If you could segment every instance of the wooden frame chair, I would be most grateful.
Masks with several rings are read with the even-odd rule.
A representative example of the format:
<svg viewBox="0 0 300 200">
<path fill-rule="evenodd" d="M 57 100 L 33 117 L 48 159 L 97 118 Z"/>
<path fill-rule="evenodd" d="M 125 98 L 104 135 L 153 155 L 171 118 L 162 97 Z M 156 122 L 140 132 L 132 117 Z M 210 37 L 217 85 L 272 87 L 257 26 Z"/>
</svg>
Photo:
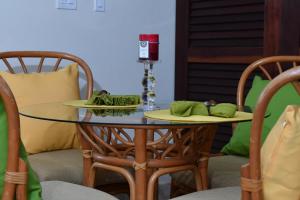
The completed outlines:
<svg viewBox="0 0 300 200">
<path fill-rule="evenodd" d="M 3 101 L 8 121 L 8 157 L 6 171 L 4 181 L 4 189 L 2 194 L 2 200 L 11 200 L 15 199 L 22 200 L 27 200 L 27 191 L 26 191 L 28 176 L 28 168 L 25 162 L 19 157 L 20 137 L 20 124 L 18 110 L 14 97 L 11 91 L 6 83 L 2 77 L 0 77 L 0 96 Z M 42 184 L 43 186 L 43 190 L 47 191 L 48 194 L 51 190 L 54 194 L 43 195 L 43 199 L 48 200 L 65 198 L 66 199 L 70 199 L 70 198 L 79 200 L 86 196 L 87 194 L 89 199 L 109 199 L 114 200 L 117 199 L 107 194 L 100 191 L 89 188 L 68 183 L 63 183 L 58 181 L 50 182 Z M 59 185 L 59 190 L 49 188 L 52 184 Z M 65 196 L 58 196 L 63 195 Z"/>
<path fill-rule="evenodd" d="M 16 74 L 17 73 L 30 73 L 35 72 L 37 73 L 51 71 L 56 71 L 70 63 L 77 63 L 80 71 L 84 76 L 86 86 L 86 90 L 83 98 L 87 99 L 92 96 L 93 90 L 93 76 L 89 66 L 84 60 L 74 55 L 67 53 L 63 52 L 41 51 L 12 51 L 10 52 L 0 52 L 0 62 L 3 61 L 4 67 L 6 67 L 10 73 Z M 116 193 L 123 192 L 128 193 L 128 185 L 125 179 L 123 179 L 120 175 L 110 172 L 106 173 L 106 171 L 101 170 L 98 172 L 105 172 L 105 174 L 103 175 L 98 174 L 97 179 L 97 184 L 101 184 L 96 186 L 107 191 L 111 192 L 115 192 L 115 191 L 110 189 L 111 187 L 116 185 L 120 187 L 120 189 L 116 191 Z M 34 156 L 29 156 L 33 167 L 36 171 L 38 175 L 40 175 L 34 164 L 39 161 L 39 158 L 35 160 L 37 154 L 32 155 Z M 113 182 L 108 184 L 100 182 L 100 180 L 98 179 L 113 180 Z M 83 184 L 79 181 L 71 180 L 65 180 L 68 178 L 61 180 L 78 184 Z M 50 174 L 45 180 L 57 180 L 57 176 L 52 178 Z M 82 162 L 82 156 L 77 155 L 76 158 L 80 158 L 80 162 Z M 107 176 L 107 175 L 111 178 L 103 178 Z M 65 152 L 69 150 L 60 150 Z M 18 70 L 14 67 L 21 68 Z M 80 131 L 79 127 L 77 131 Z M 52 155 L 48 155 L 50 158 Z M 81 171 L 77 173 L 83 173 Z M 78 137 L 81 139 L 83 137 Z M 40 181 L 44 181 L 43 179 Z"/>
<path fill-rule="evenodd" d="M 243 111 L 245 98 L 246 86 L 252 78 L 254 74 L 258 73 L 269 80 L 271 80 L 288 69 L 297 66 L 300 62 L 300 56 L 273 56 L 264 58 L 263 58 L 254 62 L 247 67 L 243 72 L 241 76 L 238 84 L 236 101 L 239 111 Z M 246 163 L 247 159 L 243 157 L 237 156 L 229 156 L 225 159 L 222 154 L 218 154 L 210 156 L 208 167 L 208 178 L 209 182 L 217 180 L 211 185 L 215 185 L 218 187 L 236 186 L 239 185 L 239 169 L 240 165 Z M 181 194 L 188 193 L 194 190 L 195 192 L 195 185 L 192 178 L 189 177 L 193 175 L 187 171 L 185 172 L 180 172 L 176 174 L 172 175 L 172 194 L 176 194 L 179 189 Z M 214 172 L 218 170 L 219 175 L 225 174 L 229 172 L 219 168 L 225 165 L 230 166 L 225 170 L 230 169 L 230 173 L 233 171 L 236 171 L 234 175 L 238 177 L 233 177 L 230 183 L 218 182 L 221 179 L 214 179 Z M 299 91 L 298 84 L 294 84 L 295 88 Z M 233 124 L 233 128 L 235 128 L 236 124 Z M 183 179 L 186 182 L 182 182 Z"/>
<path fill-rule="evenodd" d="M 280 70 L 280 74 L 271 81 L 263 91 L 258 99 L 254 113 L 251 129 L 250 146 L 250 153 L 249 162 L 241 167 L 241 187 L 231 187 L 214 189 L 201 192 L 194 193 L 187 195 L 181 197 L 175 198 L 176 200 L 195 199 L 201 200 L 210 199 L 235 200 L 233 199 L 254 200 L 263 200 L 261 172 L 260 160 L 261 138 L 262 128 L 267 106 L 271 99 L 278 90 L 282 87 L 288 83 L 293 83 L 298 93 L 300 92 L 299 87 L 300 71 L 300 67 L 296 67 L 296 62 L 293 62 L 293 68 L 288 70 L 284 72 Z M 251 65 L 249 69 L 246 73 L 251 72 L 258 66 L 269 63 L 269 61 L 273 61 L 275 57 L 267 59 L 258 61 Z M 282 59 L 289 59 L 293 57 L 279 57 Z M 271 76 L 268 76 L 266 72 L 267 77 L 271 79 Z M 296 57 L 298 62 L 298 58 L 300 57 Z M 281 70 L 281 67 L 277 68 Z"/>
</svg>

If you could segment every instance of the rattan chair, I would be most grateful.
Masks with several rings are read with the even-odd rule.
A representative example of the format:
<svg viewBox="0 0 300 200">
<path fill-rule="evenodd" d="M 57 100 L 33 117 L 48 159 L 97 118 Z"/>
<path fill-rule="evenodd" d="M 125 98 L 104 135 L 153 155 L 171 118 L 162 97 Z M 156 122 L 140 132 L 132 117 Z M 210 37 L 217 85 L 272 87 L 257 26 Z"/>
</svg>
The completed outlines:
<svg viewBox="0 0 300 200">
<path fill-rule="evenodd" d="M 263 91 L 260 96 L 256 105 L 253 118 L 251 129 L 250 143 L 249 162 L 241 167 L 241 186 L 220 188 L 188 194 L 174 199 L 179 200 L 191 200 L 195 199 L 200 200 L 216 200 L 220 199 L 225 200 L 236 200 L 240 199 L 247 200 L 263 200 L 262 188 L 262 184 L 260 160 L 261 136 L 264 118 L 268 104 L 273 96 L 280 88 L 288 83 L 293 83 L 297 92 L 300 93 L 299 87 L 300 71 L 300 67 L 295 67 L 284 72 L 283 73 L 280 66 L 278 68 L 281 74 L 274 78 L 267 86 Z M 244 79 L 246 75 L 255 69 L 257 64 L 259 66 L 270 61 L 274 60 L 274 58 L 289 59 L 294 57 L 274 57 L 267 59 L 261 60 L 251 65 L 246 71 L 240 79 Z M 298 59 L 300 58 L 296 57 L 295 56 L 293 60 Z M 265 73 L 268 78 L 272 77 Z M 241 88 L 239 88 L 239 93 L 241 93 Z M 296 63 L 294 62 L 293 66 L 296 66 Z M 238 102 L 242 103 L 243 101 Z"/>
<path fill-rule="evenodd" d="M 19 157 L 20 137 L 20 124 L 18 110 L 14 97 L 11 91 L 6 83 L 2 77 L 0 77 L 0 95 L 3 102 L 5 110 L 7 114 L 8 124 L 8 157 L 5 177 L 4 182 L 4 188 L 3 192 L 0 196 L 2 196 L 2 200 L 11 200 L 15 199 L 15 197 L 19 200 L 27 200 L 27 195 L 26 190 L 27 184 L 28 168 L 25 162 Z M 80 200 L 84 199 L 99 200 L 99 199 L 116 200 L 116 198 L 112 196 L 101 191 L 86 187 L 64 182 L 58 181 L 47 181 L 41 183 L 43 192 L 42 197 L 45 200 L 65 199 L 66 200 Z M 7 134 L 2 132 L 0 134 Z"/>
<path fill-rule="evenodd" d="M 237 90 L 237 104 L 239 112 L 244 110 L 245 92 L 245 88 L 246 84 L 249 84 L 255 74 L 261 75 L 265 78 L 271 80 L 279 74 L 288 69 L 297 66 L 300 62 L 300 56 L 275 56 L 271 57 L 267 57 L 259 60 L 251 64 L 245 69 L 240 78 Z M 220 154 L 222 156 L 213 156 L 209 158 L 208 169 L 208 180 L 210 188 L 217 188 L 233 186 L 238 186 L 240 183 L 240 166 L 248 162 L 248 158 L 240 156 L 232 155 L 228 155 L 224 156 Z M 173 197 L 177 196 L 179 194 L 183 194 L 191 192 L 196 190 L 193 176 L 192 172 L 188 171 L 180 172 L 171 175 L 172 177 L 172 187 L 171 189 Z"/>
<path fill-rule="evenodd" d="M 61 52 L 39 51 L 14 51 L 10 52 L 0 52 L 0 65 L 4 71 L 6 69 L 11 73 L 27 73 L 38 72 L 36 73 L 51 71 L 56 71 L 70 63 L 77 63 L 79 67 L 79 71 L 80 83 L 87 88 L 83 91 L 83 98 L 88 98 L 92 95 L 93 89 L 93 76 L 89 66 L 84 60 L 72 54 Z M 78 184 L 83 184 L 83 164 L 81 151 L 77 149 L 68 149 L 66 150 L 60 150 L 40 153 L 29 155 L 29 159 L 33 169 L 35 170 L 41 181 L 58 180 Z M 120 190 L 120 192 L 127 192 L 128 185 L 125 179 L 121 175 L 101 169 L 99 169 L 96 174 L 96 186 L 106 190 L 105 188 L 116 188 L 111 186 L 117 185 L 121 188 L 125 188 L 124 190 Z"/>
</svg>

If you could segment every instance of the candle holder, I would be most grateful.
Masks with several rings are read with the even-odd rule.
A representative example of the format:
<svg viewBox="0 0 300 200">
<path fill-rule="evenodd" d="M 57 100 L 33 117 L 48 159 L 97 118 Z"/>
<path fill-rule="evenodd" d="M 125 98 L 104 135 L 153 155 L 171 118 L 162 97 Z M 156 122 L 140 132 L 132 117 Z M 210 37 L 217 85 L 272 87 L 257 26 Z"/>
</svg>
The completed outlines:
<svg viewBox="0 0 300 200">
<path fill-rule="evenodd" d="M 155 61 L 147 60 L 139 60 L 140 63 L 141 61 L 144 65 L 144 76 L 142 80 L 142 84 L 144 89 L 142 94 L 143 108 L 143 109 L 148 111 L 150 110 L 154 110 L 156 107 L 155 101 L 156 97 L 155 90 L 154 91 L 156 84 L 156 80 L 153 73 L 153 65 Z"/>
<path fill-rule="evenodd" d="M 159 35 L 157 34 L 140 34 L 139 37 L 139 62 L 143 63 L 144 65 L 144 76 L 142 82 L 142 83 L 144 90 L 142 94 L 143 107 L 145 111 L 154 110 L 156 107 L 155 103 L 156 95 L 154 90 L 156 83 L 156 82 L 155 78 L 153 74 L 153 65 L 159 58 Z"/>
</svg>

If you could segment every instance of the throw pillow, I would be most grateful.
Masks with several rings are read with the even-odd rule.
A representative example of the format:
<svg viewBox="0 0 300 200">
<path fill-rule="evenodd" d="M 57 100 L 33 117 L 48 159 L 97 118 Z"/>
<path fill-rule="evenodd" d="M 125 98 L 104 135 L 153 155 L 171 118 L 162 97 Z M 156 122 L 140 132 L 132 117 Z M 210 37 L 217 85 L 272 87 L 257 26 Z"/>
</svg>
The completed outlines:
<svg viewBox="0 0 300 200">
<path fill-rule="evenodd" d="M 262 141 L 264 141 L 267 136 L 269 132 L 276 122 L 281 114 L 287 106 L 292 104 L 296 105 L 300 103 L 300 98 L 297 92 L 292 84 L 288 84 L 283 87 L 274 95 L 269 104 L 267 108 L 267 112 L 271 114 L 264 121 L 262 135 Z M 251 122 L 243 122 L 239 123 L 233 133 L 233 135 L 228 144 L 225 145 L 221 151 L 225 154 L 232 154 L 244 156 L 249 156 L 250 132 Z M 261 93 L 266 86 L 270 81 L 268 80 L 263 80 L 260 76 L 255 76 L 252 86 L 247 96 L 244 104 L 254 109 L 258 98 Z"/>
<path fill-rule="evenodd" d="M 75 63 L 55 72 L 32 73 L 28 74 L 13 74 L 5 72 L 0 72 L 0 74 L 6 81 L 14 94 L 18 107 L 20 108 L 31 105 L 52 102 L 60 102 L 78 99 L 80 98 L 79 91 L 78 75 L 79 75 L 77 63 L 76 65 Z M 76 131 L 76 126 L 75 124 L 34 119 L 21 116 L 20 118 L 21 132 L 21 137 L 27 152 L 32 154 L 35 153 L 60 149 L 66 149 L 78 147 L 78 141 Z"/>
<path fill-rule="evenodd" d="M 298 157 L 300 153 L 300 107 L 296 106 L 288 106 L 278 121 L 272 129 L 262 147 L 261 154 L 262 177 L 263 183 L 263 192 L 265 200 L 280 200 L 284 199 L 293 200 L 299 200 L 300 194 L 300 161 Z"/>
<path fill-rule="evenodd" d="M 0 100 L 0 162 L 0 199 L 2 199 L 3 190 L 4 184 L 4 180 L 7 163 L 8 155 L 8 135 L 7 116 L 5 110 L 4 105 L 1 99 Z M 37 176 L 29 165 L 26 152 L 23 145 L 21 143 L 20 150 L 20 157 L 26 162 L 29 169 L 28 174 L 27 191 L 28 199 L 33 200 L 41 200 L 41 188 L 38 177 Z"/>
</svg>

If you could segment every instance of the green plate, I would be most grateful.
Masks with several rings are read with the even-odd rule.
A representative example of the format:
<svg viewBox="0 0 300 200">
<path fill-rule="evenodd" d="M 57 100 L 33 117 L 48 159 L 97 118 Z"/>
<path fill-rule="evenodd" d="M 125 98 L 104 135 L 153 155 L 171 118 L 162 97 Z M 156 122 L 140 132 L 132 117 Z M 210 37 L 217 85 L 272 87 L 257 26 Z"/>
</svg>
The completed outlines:
<svg viewBox="0 0 300 200">
<path fill-rule="evenodd" d="M 121 109 L 132 108 L 136 108 L 141 105 L 140 104 L 134 105 L 119 106 L 109 105 L 88 105 L 86 104 L 87 100 L 74 100 L 70 101 L 67 101 L 63 103 L 65 105 L 77 107 L 90 108 L 108 109 Z"/>
</svg>

